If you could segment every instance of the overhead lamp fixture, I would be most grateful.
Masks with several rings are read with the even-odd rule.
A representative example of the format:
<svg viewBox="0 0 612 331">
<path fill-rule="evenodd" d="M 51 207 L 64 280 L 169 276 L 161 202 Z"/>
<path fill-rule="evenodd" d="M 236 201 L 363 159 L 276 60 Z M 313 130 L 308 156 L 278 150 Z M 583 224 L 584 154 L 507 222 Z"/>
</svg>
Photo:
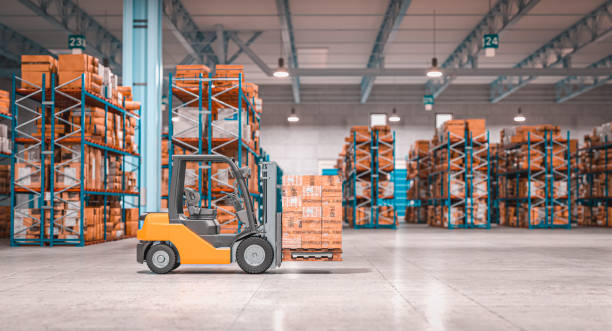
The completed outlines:
<svg viewBox="0 0 612 331">
<path fill-rule="evenodd" d="M 438 68 L 438 61 L 436 57 L 433 57 L 432 60 L 432 64 L 430 68 L 429 68 L 427 72 L 427 76 L 430 78 L 438 78 L 443 76 L 443 75 L 442 71 Z"/>
<path fill-rule="evenodd" d="M 284 60 L 281 56 L 278 60 L 278 66 L 274 72 L 273 75 L 275 78 L 287 78 L 289 75 L 289 73 L 287 69 L 284 65 Z"/>
<path fill-rule="evenodd" d="M 433 56 L 431 62 L 431 66 L 428 70 L 426 75 L 430 78 L 438 78 L 443 76 L 443 75 L 442 71 L 438 68 L 438 60 L 436 56 L 436 12 L 434 9 L 433 14 Z"/>
<path fill-rule="evenodd" d="M 298 115 L 296 114 L 295 109 L 296 108 L 292 108 L 291 113 L 288 117 L 287 120 L 288 122 L 293 123 L 298 122 L 300 119 Z"/>
<path fill-rule="evenodd" d="M 522 122 L 526 121 L 526 117 L 522 114 L 522 111 L 520 107 L 519 106 L 517 114 L 514 118 L 514 121 L 517 122 Z"/>
<path fill-rule="evenodd" d="M 397 113 L 396 108 L 393 108 L 392 114 L 391 115 L 388 119 L 389 122 L 399 122 L 401 118 L 400 117 Z"/>
<path fill-rule="evenodd" d="M 177 122 L 181 119 L 177 116 L 173 116 L 172 118 L 172 122 Z"/>
</svg>

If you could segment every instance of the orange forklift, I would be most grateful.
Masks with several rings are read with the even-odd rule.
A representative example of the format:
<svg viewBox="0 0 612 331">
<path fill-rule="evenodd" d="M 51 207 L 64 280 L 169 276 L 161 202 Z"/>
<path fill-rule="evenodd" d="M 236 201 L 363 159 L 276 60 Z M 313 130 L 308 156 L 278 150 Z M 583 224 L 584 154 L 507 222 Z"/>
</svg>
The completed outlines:
<svg viewBox="0 0 612 331">
<path fill-rule="evenodd" d="M 141 265 L 144 261 L 152 272 L 160 274 L 168 273 L 183 264 L 229 264 L 236 261 L 242 270 L 251 274 L 263 273 L 273 266 L 280 267 L 282 261 L 281 244 L 281 217 L 277 186 L 278 168 L 274 162 L 261 162 L 261 175 L 263 187 L 263 218 L 259 220 L 255 212 L 252 198 L 248 190 L 246 179 L 251 175 L 248 167 L 239 168 L 230 158 L 220 155 L 173 155 L 169 193 L 168 212 L 149 213 L 141 216 L 142 226 L 137 235 L 139 242 L 137 246 L 137 260 Z M 186 165 L 189 161 L 201 164 L 224 163 L 229 165 L 229 174 L 235 179 L 233 192 L 228 194 L 226 198 L 230 200 L 235 209 L 237 218 L 244 226 L 242 232 L 235 234 L 220 234 L 220 225 L 218 221 L 216 208 L 206 208 L 201 206 L 202 200 L 200 194 L 195 190 L 185 186 Z"/>
</svg>

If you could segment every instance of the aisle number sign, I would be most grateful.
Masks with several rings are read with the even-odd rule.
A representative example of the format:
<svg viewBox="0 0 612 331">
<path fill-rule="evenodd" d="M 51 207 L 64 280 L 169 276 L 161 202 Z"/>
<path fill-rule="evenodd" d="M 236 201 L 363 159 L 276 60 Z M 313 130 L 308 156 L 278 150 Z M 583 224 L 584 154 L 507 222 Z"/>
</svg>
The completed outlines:
<svg viewBox="0 0 612 331">
<path fill-rule="evenodd" d="M 490 57 L 496 56 L 495 55 L 495 51 L 499 46 L 499 35 L 497 34 L 484 34 L 483 39 L 483 47 L 485 50 L 485 56 Z"/>
<path fill-rule="evenodd" d="M 86 39 L 84 35 L 69 35 L 68 38 L 68 45 L 69 49 L 79 49 L 84 50 L 86 47 Z"/>
<path fill-rule="evenodd" d="M 433 109 L 434 101 L 434 96 L 430 94 L 426 95 L 424 95 L 423 99 L 423 103 L 425 107 L 425 110 L 429 111 Z"/>
</svg>

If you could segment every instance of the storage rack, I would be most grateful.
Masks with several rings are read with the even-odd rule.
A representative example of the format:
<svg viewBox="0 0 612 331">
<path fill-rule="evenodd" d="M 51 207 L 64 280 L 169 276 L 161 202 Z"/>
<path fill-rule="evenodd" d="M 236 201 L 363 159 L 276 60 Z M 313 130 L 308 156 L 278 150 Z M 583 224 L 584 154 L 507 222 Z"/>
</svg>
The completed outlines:
<svg viewBox="0 0 612 331">
<path fill-rule="evenodd" d="M 242 135 L 242 123 L 254 123 L 259 126 L 260 114 L 255 111 L 255 100 L 247 97 L 242 73 L 238 77 L 216 78 L 210 74 L 206 77 L 201 74 L 196 78 L 175 78 L 171 73 L 169 77 L 168 116 L 168 151 L 170 156 L 175 154 L 175 149 L 181 149 L 186 153 L 209 154 L 217 154 L 232 157 L 233 152 L 237 154 L 236 162 L 239 167 L 246 166 L 251 166 L 253 176 L 257 176 L 258 185 L 249 189 L 260 215 L 262 211 L 262 203 L 259 162 L 268 156 L 262 157 L 262 151 L 252 130 L 249 143 Z M 240 231 L 243 225 L 239 220 L 234 212 L 225 208 L 222 203 L 233 189 L 222 182 L 209 171 L 203 172 L 203 169 L 213 169 L 210 163 L 204 166 L 200 165 L 198 172 L 198 190 L 204 205 L 210 208 L 215 207 L 221 212 L 231 215 L 231 219 L 220 223 L 222 227 L 237 223 L 236 233 Z M 231 109 L 232 115 L 238 120 L 238 128 L 236 133 L 230 132 L 214 124 L 212 108 L 220 108 Z M 173 116 L 180 120 L 190 122 L 191 126 L 182 131 L 196 130 L 196 137 L 179 137 L 180 132 L 175 132 Z M 198 107 L 197 118 L 186 116 L 180 112 L 188 107 Z M 228 138 L 213 138 L 213 128 L 232 136 Z M 177 82 L 189 82 L 198 86 L 197 88 L 181 87 Z M 172 158 L 170 157 L 167 165 L 162 166 L 168 167 L 169 178 L 171 178 Z M 213 181 L 224 187 L 213 190 Z M 162 198 L 167 200 L 167 192 Z M 246 118 L 242 117 L 245 109 Z"/>
<path fill-rule="evenodd" d="M 422 153 L 417 150 L 417 155 L 412 158 L 407 159 L 415 168 L 416 173 L 407 176 L 411 184 L 408 193 L 407 199 L 410 203 L 408 208 L 414 208 L 414 216 L 410 220 L 411 223 L 423 224 L 427 223 L 427 206 L 430 204 L 429 195 L 425 195 L 429 190 L 428 173 L 432 166 L 432 155 L 429 153 Z M 407 217 L 409 216 L 408 209 L 407 211 Z"/>
<path fill-rule="evenodd" d="M 579 149 L 575 156 L 576 161 L 575 165 L 576 173 L 572 176 L 576 179 L 572 185 L 572 191 L 577 205 L 583 208 L 588 208 L 589 212 L 584 214 L 591 216 L 587 225 L 596 225 L 606 227 L 610 227 L 611 224 L 609 207 L 611 198 L 609 189 L 610 181 L 609 177 L 612 172 L 612 160 L 607 153 L 612 151 L 612 144 L 608 142 L 608 136 L 604 135 L 602 143 L 595 145 L 589 145 Z M 598 224 L 595 218 L 594 208 L 603 207 L 604 218 L 602 223 Z M 600 183 L 603 189 L 598 192 L 594 191 L 595 183 L 598 176 L 604 178 L 603 183 Z M 594 160 L 597 153 L 600 158 L 603 153 L 603 164 L 598 167 L 594 164 Z M 592 161 L 580 164 L 581 158 Z"/>
<path fill-rule="evenodd" d="M 449 229 L 460 228 L 481 228 L 490 229 L 490 168 L 489 135 L 488 131 L 475 137 L 466 128 L 463 135 L 459 135 L 452 132 L 445 132 L 441 144 L 431 147 L 430 154 L 433 160 L 446 160 L 446 164 L 442 164 L 427 175 L 427 185 L 430 189 L 430 195 L 427 202 L 429 219 L 432 219 L 430 212 L 434 211 L 434 215 L 441 215 L 441 225 Z M 475 217 L 475 207 L 481 200 L 486 200 L 486 215 L 485 219 Z M 446 224 L 443 218 L 446 213 Z"/>
<path fill-rule="evenodd" d="M 521 214 L 526 213 L 527 228 L 562 228 L 571 229 L 571 194 L 569 189 L 571 185 L 571 163 L 569 143 L 570 135 L 568 130 L 566 138 L 556 135 L 550 130 L 545 130 L 542 136 L 532 132 L 527 132 L 527 140 L 499 147 L 503 150 L 503 156 L 500 156 L 500 162 L 504 162 L 506 168 L 497 172 L 500 179 L 500 218 L 508 218 L 508 207 L 514 207 L 516 214 L 516 227 L 520 226 Z M 525 166 L 508 169 L 509 159 L 512 153 L 516 153 L 523 150 L 526 155 Z M 527 180 L 527 196 L 519 196 L 519 190 L 521 179 Z M 566 194 L 559 196 L 559 189 L 555 189 L 555 183 L 566 185 Z M 515 194 L 509 194 L 509 181 L 514 181 L 516 190 Z M 527 209 L 521 213 L 521 207 Z M 537 218 L 532 220 L 532 214 Z M 553 162 L 557 160 L 557 165 Z"/>
<path fill-rule="evenodd" d="M 105 122 L 104 143 L 94 141 L 85 137 L 85 118 L 87 117 L 86 106 L 104 107 L 105 119 L 110 114 L 119 114 L 123 120 L 123 133 L 127 117 L 136 119 L 136 131 L 139 126 L 139 116 L 116 104 L 85 88 L 85 78 L 83 74 L 76 78 L 61 85 L 55 86 L 55 74 L 42 74 L 42 87 L 14 75 L 12 79 L 12 129 L 11 136 L 13 152 L 11 159 L 11 246 L 32 245 L 69 245 L 82 246 L 86 244 L 84 229 L 84 207 L 93 197 L 102 198 L 104 210 L 104 241 L 112 238 L 107 238 L 107 206 L 110 199 L 118 199 L 123 209 L 130 207 L 140 209 L 140 145 L 137 137 L 135 142 L 139 149 L 136 153 L 108 144 L 107 123 Z M 85 147 L 102 150 L 106 166 L 110 155 L 121 157 L 122 177 L 122 190 L 108 190 L 108 180 L 107 167 L 103 166 L 104 170 L 104 190 L 89 190 L 85 186 Z M 55 238 L 55 230 L 68 228 L 64 221 L 69 216 L 77 216 L 79 220 L 78 231 L 70 230 L 72 238 Z M 35 167 L 36 171 L 16 179 L 15 166 L 17 161 L 23 162 Z M 80 175 L 76 176 L 63 172 L 61 167 L 69 162 L 78 162 L 80 166 Z M 75 182 L 72 186 L 59 188 L 54 186 L 54 176 L 68 176 Z M 125 173 L 129 171 L 136 173 L 137 191 L 127 191 Z M 73 159 L 56 164 L 54 158 L 56 151 L 67 151 L 73 153 Z M 82 115 L 80 124 L 68 122 L 61 116 L 71 111 L 78 111 Z M 55 202 L 67 204 L 66 215 L 59 216 L 54 214 Z M 32 219 L 32 225 L 16 228 L 15 216 Z M 25 154 L 40 151 L 40 161 L 38 166 L 26 159 Z M 68 125 L 75 130 L 65 135 L 56 131 L 56 123 Z M 32 208 L 40 209 L 40 217 L 36 219 L 20 211 Z M 40 139 L 31 134 L 33 125 L 37 120 L 41 120 Z M 64 199 L 62 193 L 76 192 L 80 195 L 78 201 Z M 27 238 L 24 234 L 28 230 L 38 228 L 38 238 Z M 39 174 L 38 186 L 27 186 L 20 183 L 25 180 L 32 181 Z M 68 90 L 62 88 L 74 82 L 82 84 L 80 89 Z M 50 132 L 46 132 L 46 123 L 45 118 L 48 114 L 52 115 Z M 125 213 L 121 212 L 121 216 L 125 231 L 126 227 Z M 48 188 L 45 179 L 46 174 L 50 176 Z M 127 143 L 123 134 L 123 147 Z M 51 79 L 48 89 L 46 79 Z M 45 233 L 48 224 L 49 234 Z M 18 82 L 22 87 L 18 88 Z"/>
<path fill-rule="evenodd" d="M 380 130 L 372 129 L 367 135 L 353 130 L 346 156 L 346 172 L 343 183 L 343 197 L 345 209 L 345 215 L 354 228 L 397 228 L 397 216 L 394 196 L 384 196 L 384 188 L 381 184 L 381 177 L 391 179 L 391 174 L 395 167 L 395 132 L 381 135 Z M 391 152 L 392 157 L 384 156 L 387 154 L 380 151 L 384 149 Z M 392 215 L 388 216 L 390 211 Z"/>
</svg>

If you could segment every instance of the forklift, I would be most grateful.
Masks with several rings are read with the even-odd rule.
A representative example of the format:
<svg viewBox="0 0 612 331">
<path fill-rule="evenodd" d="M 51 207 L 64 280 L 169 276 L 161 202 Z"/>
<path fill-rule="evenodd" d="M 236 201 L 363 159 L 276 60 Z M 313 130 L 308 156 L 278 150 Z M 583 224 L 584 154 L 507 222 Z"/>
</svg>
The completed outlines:
<svg viewBox="0 0 612 331">
<path fill-rule="evenodd" d="M 228 157 L 221 155 L 174 155 L 169 190 L 168 213 L 150 213 L 141 216 L 142 226 L 137 233 L 137 262 L 141 264 L 145 262 L 151 271 L 158 274 L 165 274 L 177 268 L 182 264 L 229 264 L 236 261 L 243 271 L 250 274 L 257 274 L 265 272 L 271 267 L 280 267 L 282 261 L 281 240 L 281 214 L 278 187 L 278 168 L 275 162 L 264 162 L 260 164 L 263 189 L 263 218 L 259 220 L 255 212 L 252 198 L 248 190 L 246 180 L 250 175 L 250 169 L 246 167 L 240 168 Z M 184 186 L 187 162 L 195 162 L 199 164 L 224 163 L 229 165 L 229 175 L 235 179 L 233 192 L 227 193 L 226 199 L 230 200 L 240 223 L 245 226 L 238 234 L 220 234 L 220 225 L 218 221 L 216 208 L 206 208 L 201 206 L 202 200 L 198 191 Z"/>
</svg>

